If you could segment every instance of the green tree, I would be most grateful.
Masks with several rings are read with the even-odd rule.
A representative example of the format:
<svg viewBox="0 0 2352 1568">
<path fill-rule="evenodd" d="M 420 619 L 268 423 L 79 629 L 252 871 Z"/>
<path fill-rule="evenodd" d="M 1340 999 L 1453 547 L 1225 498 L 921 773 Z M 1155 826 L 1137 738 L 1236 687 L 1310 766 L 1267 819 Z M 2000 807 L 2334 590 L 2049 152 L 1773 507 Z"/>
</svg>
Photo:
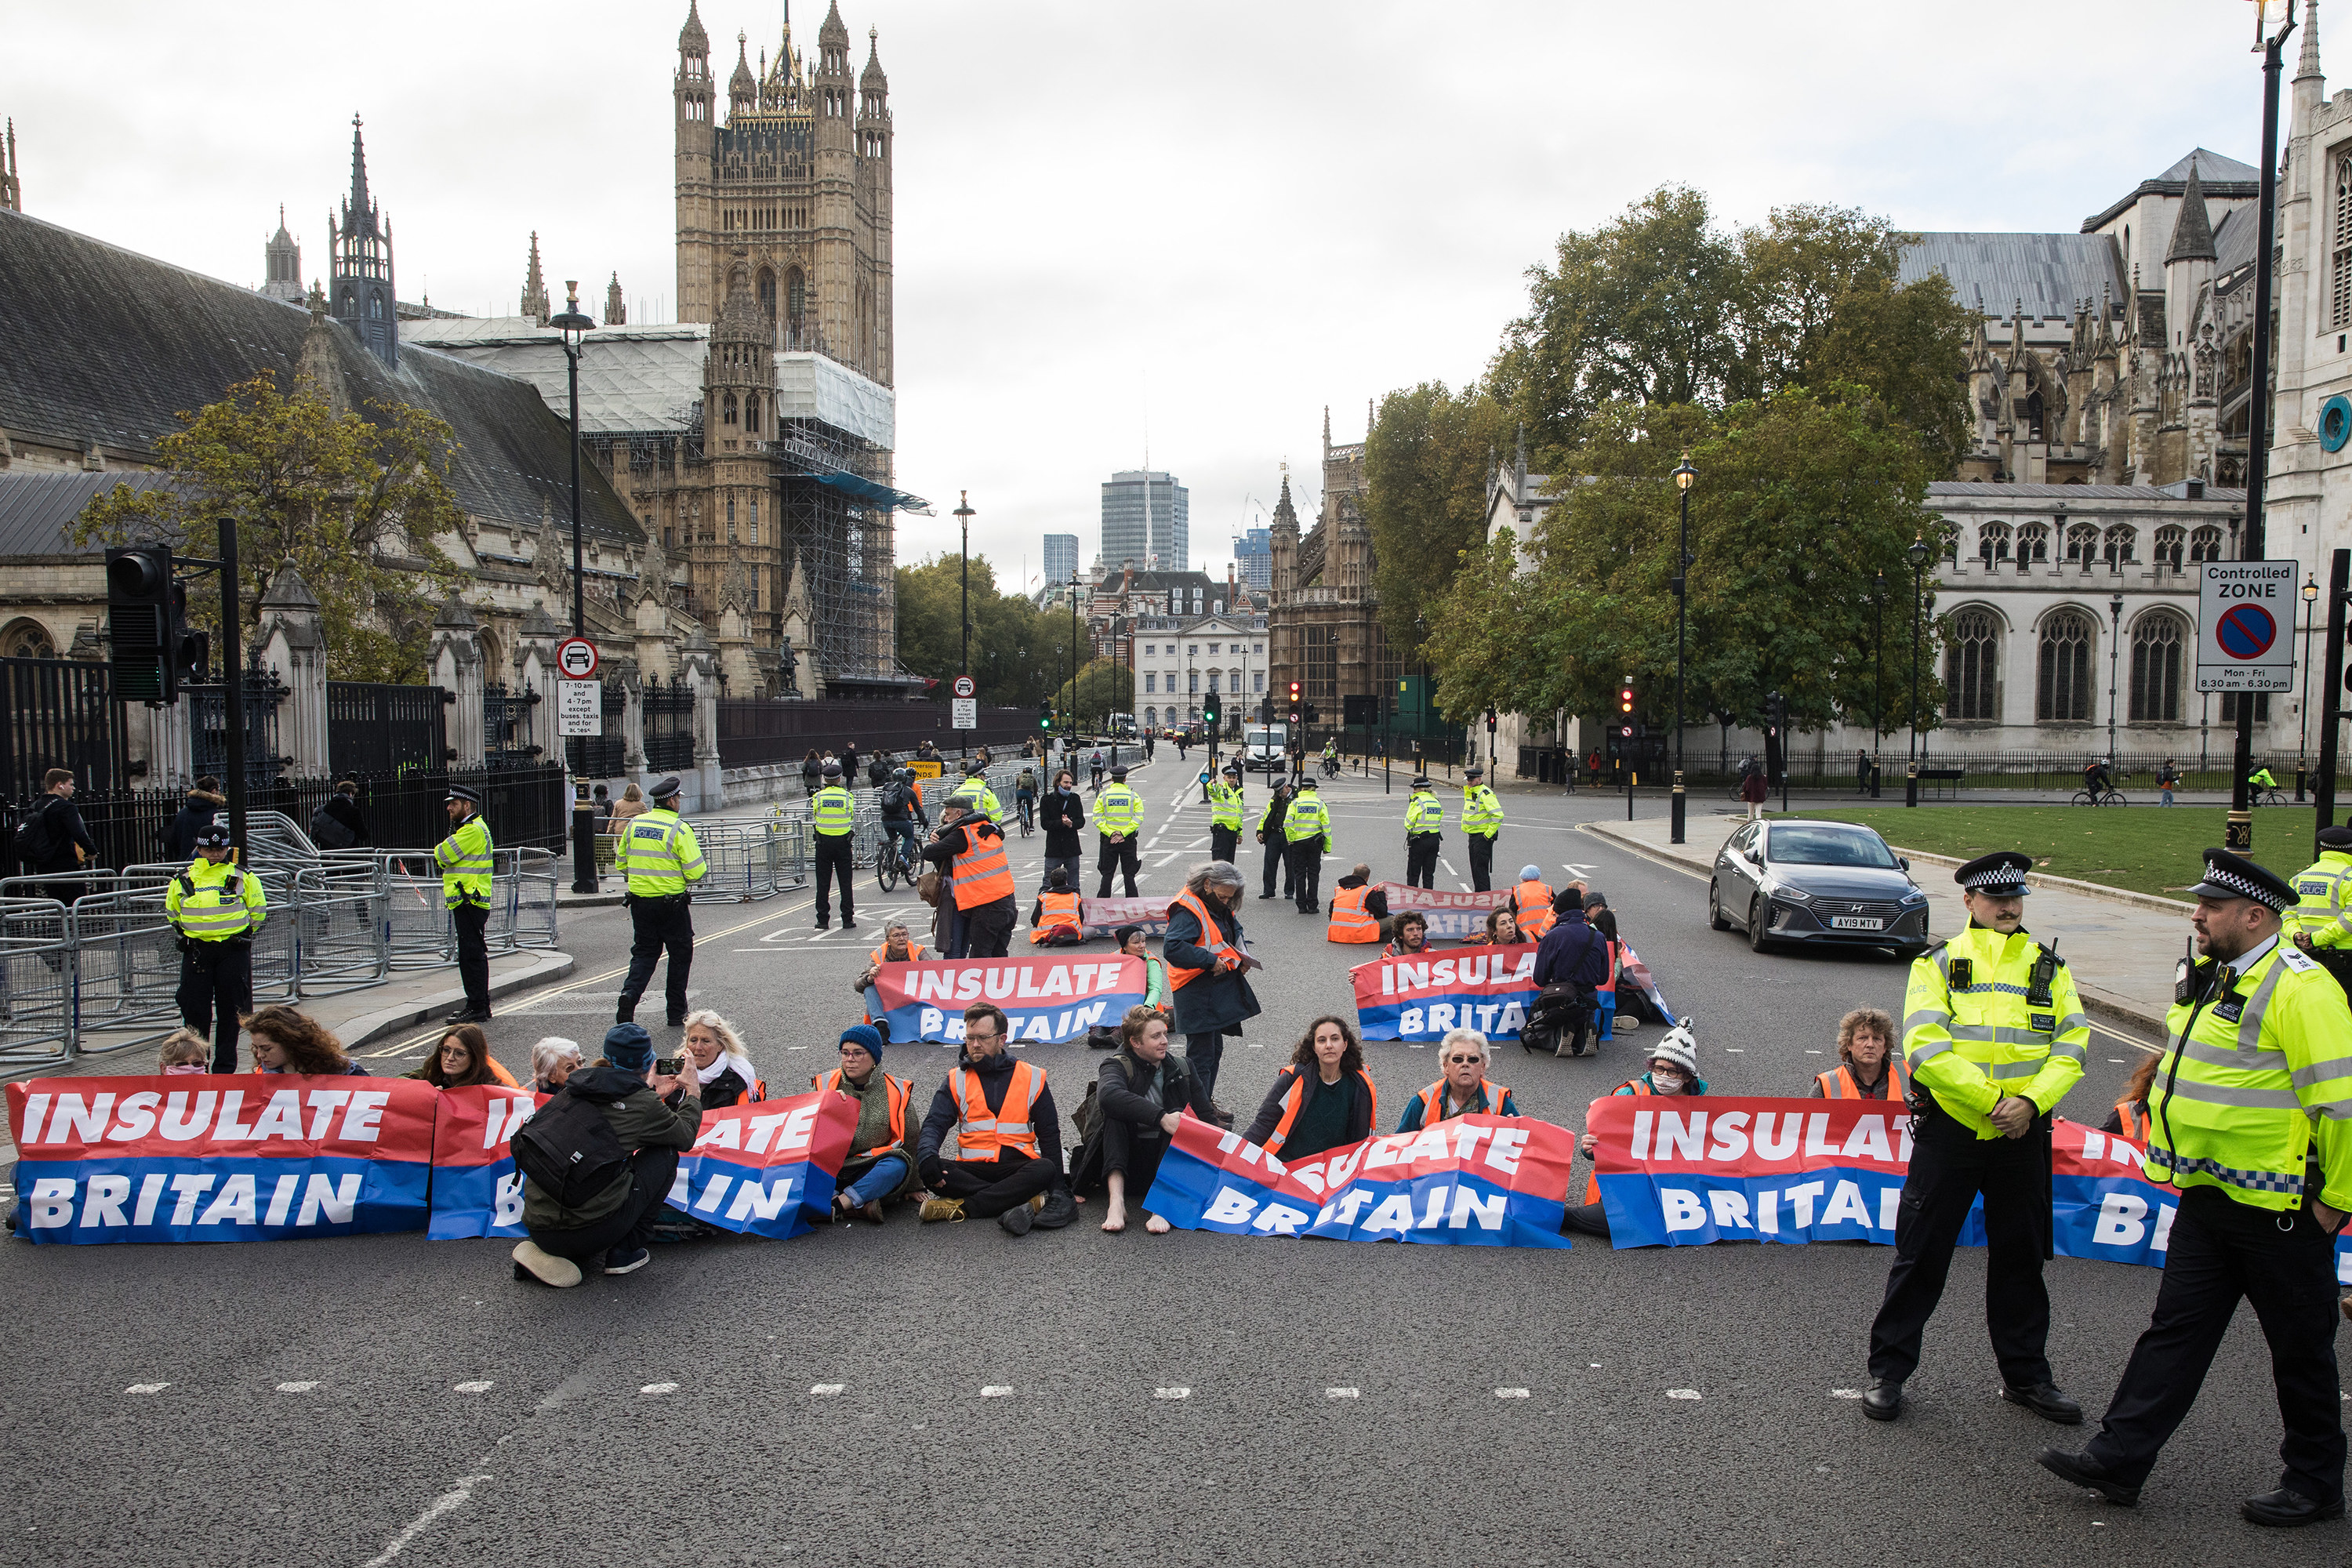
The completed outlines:
<svg viewBox="0 0 2352 1568">
<path fill-rule="evenodd" d="M 1024 595 L 999 593 L 992 564 L 982 555 L 970 561 L 971 669 L 982 703 L 992 705 L 1033 705 L 1067 679 L 1070 640 L 1068 615 L 1037 610 Z M 961 670 L 963 649 L 960 617 L 964 602 L 961 556 L 942 555 L 896 569 L 898 657 L 910 672 L 935 680 L 932 695 L 942 701 L 951 693 L 950 679 Z"/>
<path fill-rule="evenodd" d="M 239 548 L 239 605 L 249 625 L 269 580 L 290 561 L 320 603 L 331 678 L 351 681 L 420 681 L 436 603 L 466 579 L 434 540 L 465 523 L 448 478 L 457 444 L 446 423 L 409 405 L 371 403 L 366 413 L 336 413 L 315 387 L 300 380 L 283 395 L 273 374 L 266 373 L 231 387 L 224 399 L 181 416 L 184 427 L 157 443 L 164 468 L 182 482 L 173 489 L 112 488 L 94 500 L 68 529 L 68 539 L 86 547 L 163 539 L 191 556 L 218 558 L 222 521 L 235 519 Z M 191 595 L 190 621 L 218 637 L 218 599 L 210 593 Z"/>
<path fill-rule="evenodd" d="M 1508 411 L 1475 384 L 1454 394 L 1435 381 L 1386 395 L 1370 433 L 1365 448 L 1366 519 L 1373 542 L 1381 621 L 1389 647 L 1408 656 L 1422 641 L 1415 620 L 1427 618 L 1466 558 L 1483 544 L 1489 464 L 1511 441 Z"/>
<path fill-rule="evenodd" d="M 1101 729 L 1111 712 L 1134 712 L 1134 675 L 1126 666 L 1113 659 L 1098 658 L 1083 665 L 1075 681 L 1065 680 L 1053 696 L 1057 715 L 1071 712 L 1074 701 L 1079 728 Z"/>
</svg>

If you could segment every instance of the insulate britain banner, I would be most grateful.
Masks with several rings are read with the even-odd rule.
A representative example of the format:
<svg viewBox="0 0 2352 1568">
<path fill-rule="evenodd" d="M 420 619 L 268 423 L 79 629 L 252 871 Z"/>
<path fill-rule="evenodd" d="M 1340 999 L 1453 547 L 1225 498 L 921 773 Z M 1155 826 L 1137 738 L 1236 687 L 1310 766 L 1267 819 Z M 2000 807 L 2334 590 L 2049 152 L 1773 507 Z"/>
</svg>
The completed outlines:
<svg viewBox="0 0 2352 1568">
<path fill-rule="evenodd" d="M 245 1241 L 418 1229 L 425 1221 L 437 1090 L 419 1079 L 280 1075 L 184 1075 L 44 1079 L 7 1086 L 8 1121 L 18 1149 L 16 1235 L 44 1243 Z"/>
<path fill-rule="evenodd" d="M 1422 913 L 1427 921 L 1430 940 L 1460 940 L 1483 933 L 1487 915 L 1511 899 L 1508 890 L 1470 891 L 1437 890 L 1387 880 L 1379 885 L 1391 917 L 1409 911 Z"/>
<path fill-rule="evenodd" d="M 803 1209 L 822 1214 L 832 1205 L 835 1181 L 856 1126 L 856 1108 L 840 1095 L 810 1094 L 705 1111 L 694 1149 L 683 1158 L 667 1200 L 671 1205 L 719 1228 L 781 1239 L 809 1230 Z M 430 1239 L 524 1236 L 522 1179 L 511 1161 L 508 1139 L 550 1096 L 487 1086 L 446 1091 L 435 1133 Z"/>
<path fill-rule="evenodd" d="M 1395 1039 L 1419 1044 L 1436 1042 L 1455 1026 L 1476 1029 L 1491 1039 L 1516 1039 L 1539 989 L 1533 980 L 1537 949 L 1534 944 L 1513 944 L 1376 960 L 1351 969 L 1360 1031 L 1364 1039 Z"/>
<path fill-rule="evenodd" d="M 1010 1021 L 1012 1041 L 1057 1043 L 1083 1037 L 1092 1026 L 1116 1026 L 1129 1007 L 1142 1004 L 1147 984 L 1143 960 L 1131 956 L 935 961 L 881 965 L 875 987 L 894 1041 L 924 1040 L 961 1044 L 965 1006 L 985 1000 L 1004 1010 Z"/>
<path fill-rule="evenodd" d="M 1294 1236 L 1465 1245 L 1568 1247 L 1560 1228 L 1576 1136 L 1551 1124 L 1523 1118 L 1465 1116 L 1412 1132 L 1376 1137 L 1287 1166 L 1260 1147 L 1187 1114 L 1180 1125 L 1143 1206 L 1179 1227 L 1238 1235 Z"/>
</svg>

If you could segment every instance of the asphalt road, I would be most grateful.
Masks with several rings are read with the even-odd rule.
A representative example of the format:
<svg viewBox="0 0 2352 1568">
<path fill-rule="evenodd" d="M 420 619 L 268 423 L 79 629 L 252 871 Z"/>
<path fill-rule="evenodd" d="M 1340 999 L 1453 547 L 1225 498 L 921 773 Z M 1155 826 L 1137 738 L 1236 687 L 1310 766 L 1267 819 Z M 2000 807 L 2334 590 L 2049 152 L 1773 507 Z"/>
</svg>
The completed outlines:
<svg viewBox="0 0 2352 1568">
<path fill-rule="evenodd" d="M 1013 1239 L 991 1224 L 919 1226 L 910 1215 L 792 1240 L 667 1247 L 639 1274 L 557 1293 L 511 1280 L 503 1242 L 426 1243 L 420 1235 L 179 1248 L 0 1246 L 0 1306 L 19 1327 L 5 1432 L 0 1563 L 454 1564 L 530 1558 L 658 1563 L 1884 1563 L 1927 1551 L 1953 1563 L 2340 1562 L 2345 1526 L 2280 1535 L 2240 1523 L 2237 1500 L 2275 1484 L 2276 1419 L 2261 1339 L 2245 1313 L 2137 1511 L 2089 1501 L 2032 1465 L 2041 1445 L 2083 1439 L 2001 1403 L 1980 1319 L 1982 1254 L 1960 1252 L 1903 1422 L 1874 1426 L 1853 1402 L 1889 1253 L 1865 1245 L 1541 1252 L 1099 1233 L 1093 1204 L 1076 1226 Z M 1740 937 L 1707 929 L 1703 882 L 1609 847 L 1574 826 L 1623 802 L 1511 794 L 1497 870 L 1588 875 L 1605 889 L 1674 1006 L 1696 1016 L 1704 1071 L 1717 1093 L 1796 1093 L 1832 1057 L 1838 1016 L 1864 1003 L 1899 1011 L 1903 969 L 1888 957 L 1750 954 Z M 782 1092 L 829 1064 L 863 956 L 898 898 L 861 902 L 857 935 L 813 933 L 807 897 L 701 910 L 694 999 L 736 1019 L 770 1085 Z M 1309 1016 L 1346 1006 L 1348 951 L 1255 888 L 1244 908 L 1267 1011 L 1227 1053 L 1219 1099 L 1247 1117 Z M 2050 1266 L 2057 1375 L 2096 1415 L 2153 1300 L 2156 1271 L 2062 1258 Z M 566 918 L 575 977 L 501 1012 L 491 1034 L 511 1067 L 543 1032 L 594 1041 L 608 1020 L 626 918 L 615 909 Z M 1504 1054 L 1498 1073 L 1528 1113 L 1567 1124 L 1638 1066 L 1640 1034 L 1581 1062 Z M 1146 891 L 1169 893 L 1207 845 L 1207 818 L 1168 752 L 1135 780 L 1150 803 Z M 1399 874 L 1402 776 L 1393 795 L 1353 779 L 1330 786 L 1338 875 L 1357 858 Z M 1387 1120 L 1437 1073 L 1433 1052 L 1386 1042 L 1369 1047 Z M 2069 1110 L 2089 1120 L 2113 1099 L 2134 1047 L 2103 1032 Z M 1071 1107 L 1100 1058 L 1073 1046 L 1029 1047 Z M 942 1047 L 896 1047 L 886 1059 L 927 1101 L 950 1058 Z M 1016 844 L 1025 900 L 1043 838 Z M 1467 869 L 1449 826 L 1451 880 Z"/>
</svg>

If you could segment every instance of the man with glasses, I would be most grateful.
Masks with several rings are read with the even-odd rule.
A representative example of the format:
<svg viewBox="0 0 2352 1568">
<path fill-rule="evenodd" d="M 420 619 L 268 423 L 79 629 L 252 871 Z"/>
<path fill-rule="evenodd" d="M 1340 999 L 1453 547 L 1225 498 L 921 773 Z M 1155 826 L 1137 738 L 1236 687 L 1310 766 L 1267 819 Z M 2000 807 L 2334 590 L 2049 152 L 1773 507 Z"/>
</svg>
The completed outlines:
<svg viewBox="0 0 2352 1568">
<path fill-rule="evenodd" d="M 1486 1037 L 1476 1030 L 1458 1028 L 1448 1033 L 1440 1044 L 1440 1058 L 1444 1076 L 1408 1101 L 1396 1131 L 1402 1134 L 1447 1120 L 1473 1114 L 1517 1117 L 1520 1113 L 1507 1087 L 1488 1082 L 1485 1074 L 1490 1058 Z"/>
<path fill-rule="evenodd" d="M 917 1166 L 923 1184 L 933 1195 L 921 1205 L 925 1223 L 994 1217 L 1009 1234 L 1024 1235 L 1038 1221 L 1054 1229 L 1075 1216 L 1075 1204 L 1065 1183 L 1058 1116 L 1042 1068 L 1007 1054 L 1009 1023 L 1003 1011 L 982 1002 L 966 1009 L 963 1046 L 959 1060 L 935 1095 L 917 1143 Z M 958 1157 L 945 1160 L 940 1152 L 950 1128 L 957 1133 Z M 1051 1209 L 1045 1207 L 1049 1188 L 1055 1198 Z"/>
</svg>

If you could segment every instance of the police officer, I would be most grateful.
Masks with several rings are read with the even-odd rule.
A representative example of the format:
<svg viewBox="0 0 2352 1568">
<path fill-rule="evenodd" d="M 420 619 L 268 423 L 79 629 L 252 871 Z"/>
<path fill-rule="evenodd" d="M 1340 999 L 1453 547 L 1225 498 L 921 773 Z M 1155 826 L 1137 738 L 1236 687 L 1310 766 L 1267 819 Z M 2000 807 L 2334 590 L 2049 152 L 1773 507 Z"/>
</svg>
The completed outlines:
<svg viewBox="0 0 2352 1568">
<path fill-rule="evenodd" d="M 2045 1353 L 2050 1306 L 2042 1269 L 2053 1239 L 2049 1118 L 2083 1073 L 2089 1026 L 2064 962 L 2021 927 L 2030 858 L 2011 850 L 1980 857 L 1957 871 L 1969 919 L 1968 928 L 1914 962 L 1906 1001 L 1903 1049 L 1915 1086 L 1915 1147 L 1898 1208 L 1895 1258 L 1872 1335 L 1864 1414 L 1878 1421 L 1893 1420 L 1901 1410 L 1903 1384 L 1917 1365 L 1924 1326 L 1941 1296 L 1957 1237 L 1979 1193 L 1988 1245 L 1987 1319 L 2007 1399 L 2060 1425 L 2080 1423 L 2081 1407 L 2054 1385 Z"/>
<path fill-rule="evenodd" d="M 1293 789 L 1278 771 L 1273 773 L 1269 798 L 1257 826 L 1257 837 L 1264 847 L 1262 900 L 1276 898 L 1276 887 L 1278 874 L 1283 884 L 1282 897 L 1295 896 L 1284 826 Z"/>
<path fill-rule="evenodd" d="M 676 813 L 680 781 L 671 775 L 657 782 L 650 792 L 652 808 L 627 822 L 626 831 L 615 847 L 615 866 L 625 877 L 633 934 L 630 967 L 618 999 L 615 1023 L 628 1024 L 666 949 L 668 960 L 666 976 L 667 1020 L 671 1026 L 683 1026 L 688 1010 L 688 985 L 694 942 L 688 884 L 704 879 L 708 868 L 691 827 Z M 837 786 L 839 763 L 827 764 L 828 781 Z"/>
<path fill-rule="evenodd" d="M 491 1017 L 488 992 L 488 960 L 486 937 L 494 868 L 494 843 L 479 809 L 480 796 L 471 786 L 452 785 L 444 803 L 454 830 L 434 848 L 435 859 L 441 872 L 445 900 L 454 929 L 458 969 L 466 1003 L 445 1019 L 451 1024 L 488 1021 Z"/>
<path fill-rule="evenodd" d="M 1426 774 L 1412 778 L 1406 816 L 1407 886 L 1433 889 L 1433 877 L 1441 847 L 1444 810 Z"/>
<path fill-rule="evenodd" d="M 958 787 L 951 798 L 961 798 L 971 803 L 974 810 L 994 821 L 1001 822 L 1003 816 L 1001 803 L 989 785 L 985 776 L 985 763 L 978 759 L 968 759 L 963 763 L 964 780 Z"/>
<path fill-rule="evenodd" d="M 2336 1355 L 2335 1237 L 2352 1207 L 2352 1011 L 2317 963 L 2281 938 L 2281 915 L 2295 904 L 2297 889 L 2259 865 L 2222 849 L 2208 849 L 2191 921 L 2202 963 L 2183 966 L 2148 1101 L 2147 1175 L 2181 1189 L 2150 1324 L 2138 1340 L 2096 1436 L 2080 1456 L 2048 1448 L 2038 1458 L 2055 1475 L 2131 1507 L 2161 1448 L 2189 1413 L 2242 1297 L 2252 1302 L 2266 1339 L 2284 1435 L 2278 1489 L 2244 1500 L 2241 1515 L 2252 1523 L 2289 1528 L 2343 1517 L 2346 1447 Z"/>
<path fill-rule="evenodd" d="M 1475 890 L 1490 890 L 1493 852 L 1503 822 L 1503 813 L 1498 799 L 1484 783 L 1484 768 L 1474 763 L 1465 768 L 1461 817 Z"/>
<path fill-rule="evenodd" d="M 167 887 L 165 916 L 179 936 L 184 958 L 176 998 L 184 1026 L 200 1034 L 210 1032 L 214 1037 L 214 1073 L 236 1073 L 241 1017 L 251 1010 L 251 938 L 267 919 L 267 900 L 259 879 L 230 863 L 231 835 L 227 825 L 215 823 L 199 829 L 193 837 L 197 856 Z"/>
<path fill-rule="evenodd" d="M 1098 871 L 1101 879 L 1097 897 L 1109 897 L 1114 869 L 1123 873 L 1126 897 L 1138 897 L 1137 878 L 1139 866 L 1139 835 L 1145 807 L 1139 795 L 1125 784 L 1128 768 L 1122 763 L 1110 768 L 1111 784 L 1098 795 L 1094 813 L 1099 834 Z"/>
<path fill-rule="evenodd" d="M 853 890 L 855 803 L 851 791 L 844 785 L 838 763 L 826 763 L 823 770 L 821 788 L 810 798 L 814 847 L 815 906 L 814 929 L 821 931 L 830 929 L 830 886 L 837 878 L 842 909 L 842 930 L 855 931 Z M 960 789 L 958 798 L 964 798 L 964 791 Z"/>
<path fill-rule="evenodd" d="M 1244 807 L 1242 770 L 1236 763 L 1227 763 L 1222 770 L 1222 780 L 1213 780 L 1208 786 L 1208 797 L 1213 809 L 1212 860 L 1236 862 Z"/>
<path fill-rule="evenodd" d="M 2318 832 L 2319 859 L 2295 876 L 2294 885 L 2301 902 L 2287 915 L 2284 925 L 2293 945 L 2317 961 L 2348 992 L 2352 992 L 2352 827 L 2332 826 Z"/>
<path fill-rule="evenodd" d="M 1328 811 L 1320 799 L 1317 781 L 1311 777 L 1301 778 L 1285 815 L 1283 830 L 1298 911 L 1319 914 L 1319 874 L 1322 857 L 1329 848 Z"/>
</svg>

